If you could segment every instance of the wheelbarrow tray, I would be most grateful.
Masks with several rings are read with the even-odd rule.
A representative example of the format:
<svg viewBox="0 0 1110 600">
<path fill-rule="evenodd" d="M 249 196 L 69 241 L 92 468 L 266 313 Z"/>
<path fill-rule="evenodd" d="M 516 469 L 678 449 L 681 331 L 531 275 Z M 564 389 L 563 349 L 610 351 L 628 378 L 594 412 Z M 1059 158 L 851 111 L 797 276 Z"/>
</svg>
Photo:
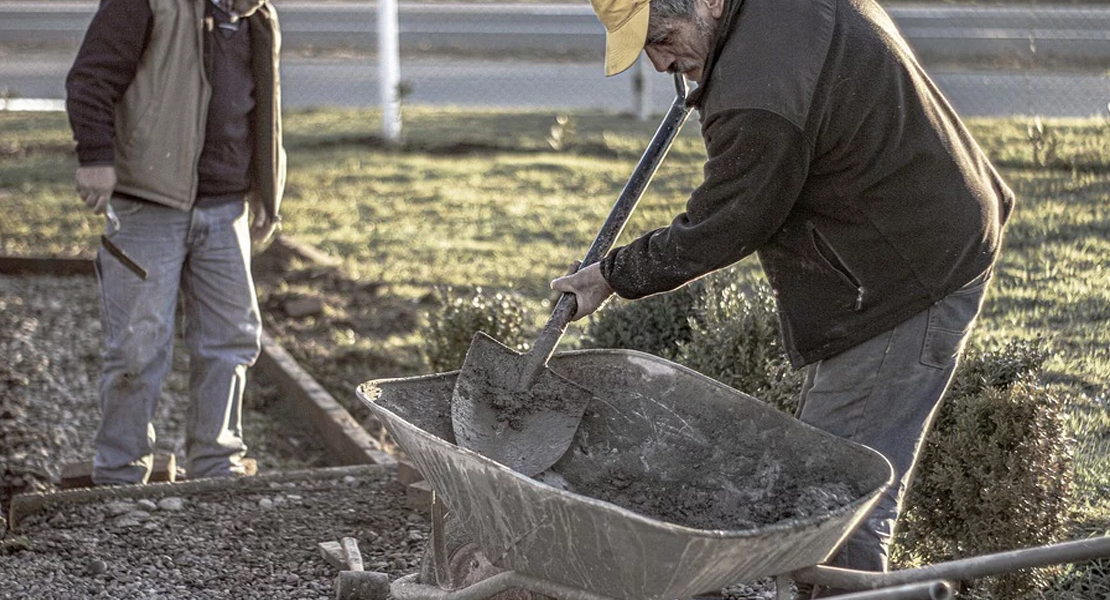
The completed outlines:
<svg viewBox="0 0 1110 600">
<path fill-rule="evenodd" d="M 489 560 L 497 566 L 543 580 L 622 600 L 683 599 L 735 583 L 786 573 L 823 562 L 872 507 L 894 476 L 889 463 L 878 452 L 815 429 L 745 394 L 667 360 L 629 350 L 588 350 L 555 354 L 550 368 L 595 392 L 569 450 L 552 468 L 532 479 L 454 443 L 450 404 L 457 371 L 409 378 L 374 380 L 360 385 L 357 395 L 383 424 Z M 820 497 L 826 489 L 848 490 L 820 510 L 796 512 L 783 519 L 765 524 L 754 515 L 768 505 L 790 505 L 790 494 Z"/>
</svg>

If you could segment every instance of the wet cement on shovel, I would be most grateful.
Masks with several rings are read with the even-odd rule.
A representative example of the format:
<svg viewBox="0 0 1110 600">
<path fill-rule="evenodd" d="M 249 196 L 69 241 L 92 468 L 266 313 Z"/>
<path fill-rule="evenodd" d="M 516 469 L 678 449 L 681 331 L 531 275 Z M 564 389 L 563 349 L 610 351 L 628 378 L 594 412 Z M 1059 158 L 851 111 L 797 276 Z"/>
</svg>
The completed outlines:
<svg viewBox="0 0 1110 600">
<path fill-rule="evenodd" d="M 520 432 L 525 425 L 524 418 L 540 410 L 551 411 L 561 413 L 573 408 L 572 404 L 564 399 L 557 391 L 539 386 L 528 389 L 509 389 L 497 384 L 499 379 L 486 372 L 476 370 L 471 377 L 457 379 L 458 394 L 463 397 L 475 397 L 479 394 L 488 399 L 487 405 L 496 410 L 497 428 L 507 427 Z"/>
</svg>

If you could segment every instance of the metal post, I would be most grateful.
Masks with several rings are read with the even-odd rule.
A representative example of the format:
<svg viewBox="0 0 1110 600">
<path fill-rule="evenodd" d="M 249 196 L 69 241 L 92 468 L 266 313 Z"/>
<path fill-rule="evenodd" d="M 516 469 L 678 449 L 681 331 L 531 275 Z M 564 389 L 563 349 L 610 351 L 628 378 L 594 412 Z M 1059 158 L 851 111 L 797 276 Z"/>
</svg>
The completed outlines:
<svg viewBox="0 0 1110 600">
<path fill-rule="evenodd" d="M 642 53 L 636 63 L 634 71 L 632 75 L 632 85 L 634 109 L 640 121 L 646 121 L 650 118 L 651 110 L 651 70 L 650 61 L 646 60 Z"/>
<path fill-rule="evenodd" d="M 378 9 L 379 92 L 382 109 L 382 131 L 386 141 L 395 142 L 400 141 L 401 125 L 400 86 L 398 7 L 397 0 L 378 0 Z"/>
</svg>

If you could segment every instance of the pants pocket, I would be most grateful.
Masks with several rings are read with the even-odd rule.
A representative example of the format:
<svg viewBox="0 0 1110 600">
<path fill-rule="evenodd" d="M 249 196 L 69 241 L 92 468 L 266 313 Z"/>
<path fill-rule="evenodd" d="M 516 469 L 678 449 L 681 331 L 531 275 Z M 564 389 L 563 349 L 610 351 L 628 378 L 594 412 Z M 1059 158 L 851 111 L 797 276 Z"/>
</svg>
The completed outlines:
<svg viewBox="0 0 1110 600">
<path fill-rule="evenodd" d="M 982 276 L 949 295 L 929 308 L 929 317 L 920 360 L 922 364 L 939 369 L 944 369 L 952 366 L 964 349 L 968 335 L 980 311 L 989 277 Z"/>
</svg>

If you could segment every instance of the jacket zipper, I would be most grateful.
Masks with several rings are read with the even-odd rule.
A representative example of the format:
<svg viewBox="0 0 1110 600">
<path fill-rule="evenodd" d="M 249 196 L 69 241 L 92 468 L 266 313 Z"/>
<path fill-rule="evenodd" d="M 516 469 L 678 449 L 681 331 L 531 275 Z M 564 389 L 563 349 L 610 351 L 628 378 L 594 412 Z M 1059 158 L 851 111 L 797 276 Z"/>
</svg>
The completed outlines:
<svg viewBox="0 0 1110 600">
<path fill-rule="evenodd" d="M 843 259 L 813 223 L 807 223 L 815 248 L 819 254 L 831 268 L 843 277 L 857 292 L 854 310 L 858 311 L 862 308 L 865 290 L 858 278 L 848 269 Z"/>
</svg>

